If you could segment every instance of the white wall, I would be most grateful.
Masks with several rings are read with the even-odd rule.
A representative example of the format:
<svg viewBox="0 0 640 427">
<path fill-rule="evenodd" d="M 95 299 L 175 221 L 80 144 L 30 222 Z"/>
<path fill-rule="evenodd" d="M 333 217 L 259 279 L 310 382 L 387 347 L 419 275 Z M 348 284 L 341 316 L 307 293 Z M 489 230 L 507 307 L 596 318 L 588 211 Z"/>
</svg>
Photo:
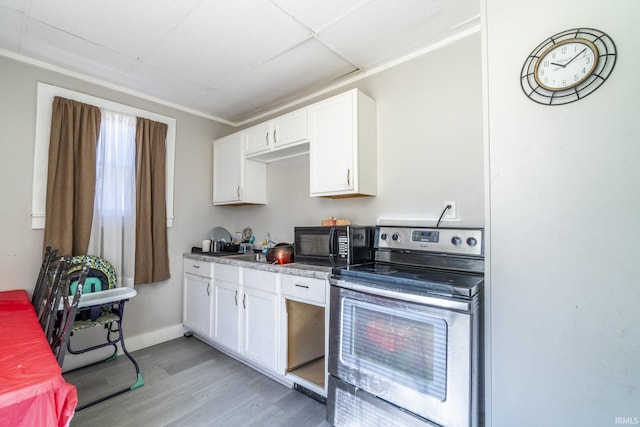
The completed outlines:
<svg viewBox="0 0 640 427">
<path fill-rule="evenodd" d="M 489 234 L 489 294 L 491 423 L 494 427 L 527 426 L 613 426 L 617 417 L 640 417 L 640 289 L 636 271 L 640 254 L 640 192 L 636 189 L 640 178 L 640 120 L 638 70 L 640 66 L 640 1 L 624 0 L 606 3 L 580 0 L 530 2 L 506 0 L 485 0 L 488 79 Z M 611 77 L 594 93 L 574 104 L 551 107 L 535 104 L 525 97 L 519 85 L 520 70 L 527 55 L 541 42 L 554 33 L 581 26 L 599 29 L 609 34 L 618 46 L 619 58 Z"/>
</svg>

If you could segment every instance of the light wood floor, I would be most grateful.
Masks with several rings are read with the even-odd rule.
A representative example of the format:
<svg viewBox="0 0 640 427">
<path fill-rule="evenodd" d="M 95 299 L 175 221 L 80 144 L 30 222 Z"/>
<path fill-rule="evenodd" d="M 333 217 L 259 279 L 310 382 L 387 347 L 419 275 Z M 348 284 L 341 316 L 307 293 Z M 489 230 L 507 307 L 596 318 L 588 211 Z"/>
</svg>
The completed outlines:
<svg viewBox="0 0 640 427">
<path fill-rule="evenodd" d="M 87 426 L 139 427 L 150 426 L 297 426 L 329 427 L 325 419 L 326 409 L 325 405 L 286 387 L 244 365 L 193 337 L 181 338 L 144 349 L 133 353 L 140 366 L 145 383 L 144 386 L 90 407 L 76 413 L 71 423 L 72 427 Z M 122 356 L 116 360 L 64 375 L 66 380 L 77 387 L 80 405 L 106 390 L 113 391 L 132 385 L 135 381 L 135 370 L 126 357 Z"/>
</svg>

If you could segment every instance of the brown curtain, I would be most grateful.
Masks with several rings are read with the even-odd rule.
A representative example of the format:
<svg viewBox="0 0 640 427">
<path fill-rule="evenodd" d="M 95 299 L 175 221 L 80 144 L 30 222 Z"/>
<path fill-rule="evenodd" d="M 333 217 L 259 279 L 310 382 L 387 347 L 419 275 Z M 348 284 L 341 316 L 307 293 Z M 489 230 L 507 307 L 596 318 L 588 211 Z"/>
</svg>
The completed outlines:
<svg viewBox="0 0 640 427">
<path fill-rule="evenodd" d="M 136 141 L 136 241 L 134 285 L 167 280 L 170 276 L 167 240 L 166 217 L 165 166 L 166 149 L 165 144 L 168 125 L 141 118 L 137 118 Z"/>
<path fill-rule="evenodd" d="M 59 97 L 54 97 L 53 106 L 49 150 L 45 220 L 45 227 L 43 248 L 50 246 L 65 255 L 75 255 L 86 254 L 90 238 L 93 213 L 96 176 L 96 148 L 99 134 L 101 115 L 98 107 Z"/>
</svg>

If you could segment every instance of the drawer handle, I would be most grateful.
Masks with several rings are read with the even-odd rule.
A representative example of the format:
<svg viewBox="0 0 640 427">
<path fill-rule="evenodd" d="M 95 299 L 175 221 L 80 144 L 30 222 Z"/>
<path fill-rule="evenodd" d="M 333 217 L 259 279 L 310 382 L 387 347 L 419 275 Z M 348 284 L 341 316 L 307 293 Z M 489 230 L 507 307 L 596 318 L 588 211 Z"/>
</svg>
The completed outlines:
<svg viewBox="0 0 640 427">
<path fill-rule="evenodd" d="M 198 270 L 200 266 L 198 265 L 193 265 L 194 268 L 198 268 Z"/>
<path fill-rule="evenodd" d="M 299 284 L 295 284 L 296 287 L 304 288 L 308 289 L 310 287 L 307 285 Z"/>
</svg>

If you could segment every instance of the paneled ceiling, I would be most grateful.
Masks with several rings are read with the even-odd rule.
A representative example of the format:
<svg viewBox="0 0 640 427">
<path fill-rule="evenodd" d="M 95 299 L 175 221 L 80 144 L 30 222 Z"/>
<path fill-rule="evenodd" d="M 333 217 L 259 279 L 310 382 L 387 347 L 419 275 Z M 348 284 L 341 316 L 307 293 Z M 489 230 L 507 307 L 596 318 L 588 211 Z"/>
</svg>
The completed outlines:
<svg viewBox="0 0 640 427">
<path fill-rule="evenodd" d="M 38 61 L 152 97 L 224 122 L 237 124 L 322 89 L 377 69 L 444 40 L 478 22 L 480 4 L 478 0 L 108 0 L 0 0 L 0 53 Z"/>
</svg>

